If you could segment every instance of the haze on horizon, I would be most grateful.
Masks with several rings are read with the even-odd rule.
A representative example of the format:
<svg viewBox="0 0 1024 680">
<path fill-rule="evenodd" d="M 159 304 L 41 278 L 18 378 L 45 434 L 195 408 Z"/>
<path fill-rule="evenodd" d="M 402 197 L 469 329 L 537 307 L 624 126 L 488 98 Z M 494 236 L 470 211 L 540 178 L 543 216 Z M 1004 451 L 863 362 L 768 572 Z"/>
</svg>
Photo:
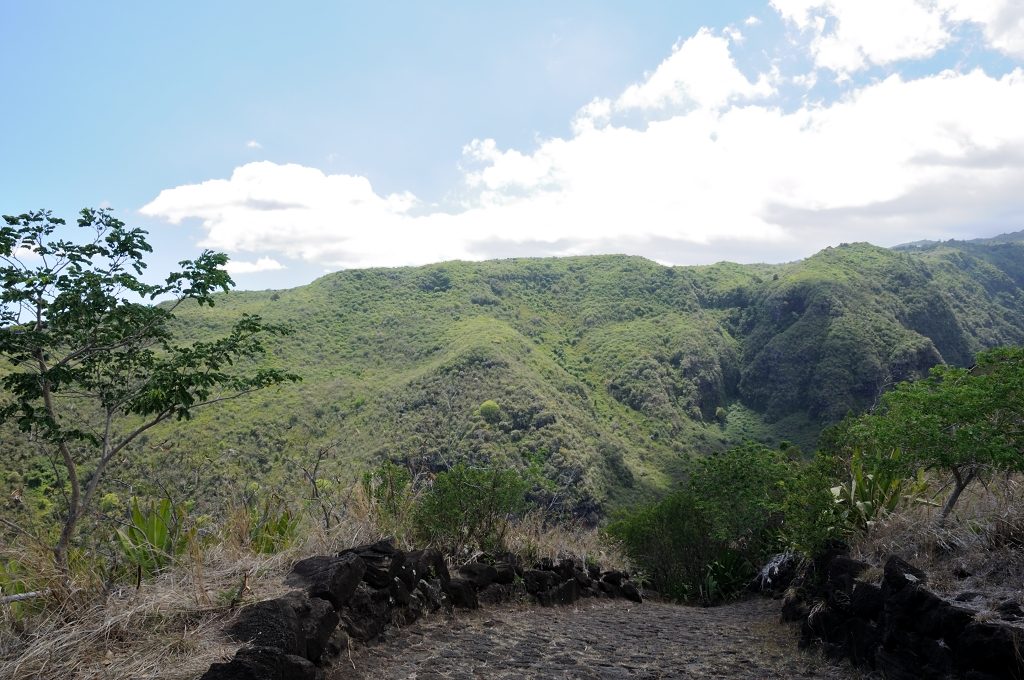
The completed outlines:
<svg viewBox="0 0 1024 680">
<path fill-rule="evenodd" d="M 770 0 L 714 3 L 714 7 L 687 7 L 678 2 L 521 4 L 514 8 L 455 3 L 440 10 L 405 1 L 382 7 L 344 3 L 286 9 L 268 1 L 168 8 L 61 3 L 6 3 L 0 14 L 11 35 L 0 80 L 13 102 L 1 109 L 0 213 L 47 207 L 68 219 L 86 205 L 112 205 L 122 219 L 151 231 L 157 271 L 206 247 L 228 252 L 239 288 L 298 286 L 334 269 L 509 257 L 625 253 L 673 264 L 795 260 L 839 242 L 866 241 L 885 246 L 925 239 L 975 238 L 1024 229 L 1024 4 L 1016 0 Z"/>
</svg>

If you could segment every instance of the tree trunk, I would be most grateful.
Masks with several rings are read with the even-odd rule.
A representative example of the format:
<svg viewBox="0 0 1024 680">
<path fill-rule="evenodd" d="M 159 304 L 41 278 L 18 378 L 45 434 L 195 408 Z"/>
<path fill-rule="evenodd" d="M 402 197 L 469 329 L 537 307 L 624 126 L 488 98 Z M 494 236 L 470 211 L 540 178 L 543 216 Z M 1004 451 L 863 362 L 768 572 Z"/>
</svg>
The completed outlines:
<svg viewBox="0 0 1024 680">
<path fill-rule="evenodd" d="M 69 545 L 77 524 L 78 514 L 78 508 L 75 506 L 69 506 L 68 513 L 63 525 L 59 539 L 53 550 L 54 553 L 55 565 L 64 579 L 69 579 L 70 575 L 68 559 L 68 551 Z"/>
<path fill-rule="evenodd" d="M 943 526 L 966 486 L 974 479 L 975 474 L 972 470 L 965 475 L 958 470 L 953 471 L 955 486 L 942 509 L 938 521 L 939 527 Z"/>
</svg>

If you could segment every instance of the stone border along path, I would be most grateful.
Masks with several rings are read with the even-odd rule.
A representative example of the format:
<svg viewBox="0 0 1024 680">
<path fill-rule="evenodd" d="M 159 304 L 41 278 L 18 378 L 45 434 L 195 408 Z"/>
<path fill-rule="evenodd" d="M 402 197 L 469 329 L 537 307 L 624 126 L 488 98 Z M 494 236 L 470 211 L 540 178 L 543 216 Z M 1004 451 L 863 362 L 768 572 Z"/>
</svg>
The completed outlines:
<svg viewBox="0 0 1024 680">
<path fill-rule="evenodd" d="M 549 608 L 530 605 L 504 605 L 425 620 L 410 626 L 388 630 L 381 643 L 351 650 L 351 664 L 343 656 L 327 674 L 328 680 L 353 678 L 429 680 L 563 678 L 604 680 L 618 678 L 853 678 L 848 666 L 830 666 L 817 655 L 796 650 L 796 630 L 790 625 L 780 623 L 779 602 L 761 597 L 711 608 L 698 608 L 653 601 L 637 605 L 619 600 L 583 600 L 571 606 Z"/>
</svg>

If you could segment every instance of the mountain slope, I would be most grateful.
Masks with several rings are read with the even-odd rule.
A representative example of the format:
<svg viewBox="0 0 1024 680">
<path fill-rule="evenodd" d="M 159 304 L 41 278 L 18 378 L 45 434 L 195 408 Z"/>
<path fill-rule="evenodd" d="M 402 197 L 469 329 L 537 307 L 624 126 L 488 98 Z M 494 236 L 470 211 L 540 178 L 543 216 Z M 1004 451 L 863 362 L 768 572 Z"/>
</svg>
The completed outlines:
<svg viewBox="0 0 1024 680">
<path fill-rule="evenodd" d="M 425 267 L 344 271 L 292 290 L 231 293 L 219 296 L 215 308 L 186 308 L 179 313 L 181 333 L 199 339 L 222 333 L 241 312 L 259 313 L 269 321 L 291 323 L 295 334 L 274 342 L 271 361 L 303 375 L 302 384 L 226 404 L 152 433 L 142 445 L 139 468 L 124 475 L 181 487 L 191 497 L 230 493 L 225 479 L 242 478 L 264 482 L 297 477 L 298 466 L 318 448 L 334 443 L 322 472 L 345 483 L 386 457 L 421 471 L 437 471 L 460 459 L 538 470 L 550 482 L 536 486 L 535 500 L 594 520 L 603 510 L 652 496 L 683 475 L 688 458 L 748 439 L 813 446 L 821 427 L 872 405 L 888 384 L 924 373 L 938 361 L 965 364 L 983 347 L 1024 342 L 1024 244 L 1003 239 L 992 243 L 940 243 L 893 251 L 865 244 L 845 244 L 790 264 L 665 267 L 639 257 L 611 256 L 444 263 Z M 476 410 L 485 399 L 498 402 L 501 416 L 489 423 Z"/>
</svg>

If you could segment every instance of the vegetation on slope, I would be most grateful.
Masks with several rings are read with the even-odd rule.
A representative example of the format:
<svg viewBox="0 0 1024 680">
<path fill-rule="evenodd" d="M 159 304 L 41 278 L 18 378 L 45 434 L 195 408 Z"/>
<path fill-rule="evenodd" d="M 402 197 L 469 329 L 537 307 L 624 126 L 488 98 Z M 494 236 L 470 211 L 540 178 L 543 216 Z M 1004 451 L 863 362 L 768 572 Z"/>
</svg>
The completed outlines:
<svg viewBox="0 0 1024 680">
<path fill-rule="evenodd" d="M 268 341 L 264 366 L 295 371 L 304 380 L 296 387 L 196 415 L 188 426 L 154 429 L 139 446 L 143 464 L 128 478 L 135 491 L 158 494 L 170 489 L 181 498 L 213 499 L 231 493 L 224 479 L 246 478 L 277 487 L 315 450 L 333 448 L 320 473 L 344 485 L 387 458 L 415 470 L 442 471 L 459 460 L 525 469 L 535 464 L 553 485 L 534 488 L 532 496 L 546 507 L 596 520 L 604 510 L 655 497 L 685 475 L 689 459 L 753 439 L 773 446 L 788 440 L 811 452 L 822 427 L 873 405 L 888 385 L 925 374 L 937 362 L 963 365 L 985 347 L 1024 342 L 1024 244 L 945 243 L 901 253 L 864 244 L 843 245 L 791 264 L 664 267 L 638 257 L 613 256 L 447 263 L 415 268 L 344 271 L 292 290 L 230 293 L 218 296 L 214 308 L 179 307 L 180 330 L 200 341 L 225 333 L 242 313 L 294 328 L 293 335 Z M 16 457 L 18 478 L 54 492 L 50 466 L 28 447 L 13 447 L 5 436 L 4 454 Z M 477 411 L 486 400 L 498 404 L 501 417 L 486 420 Z M 173 468 L 151 464 L 174 460 Z"/>
<path fill-rule="evenodd" d="M 524 467 L 537 462 L 559 490 L 546 501 L 579 514 L 593 516 L 599 504 L 626 505 L 660 492 L 683 475 L 689 456 L 725 449 L 752 437 L 773 445 L 788 439 L 812 451 L 820 428 L 873 405 L 887 386 L 923 374 L 938 362 L 965 365 L 984 347 L 1024 342 L 1024 245 L 949 245 L 917 253 L 900 253 L 864 244 L 843 245 L 789 265 L 666 267 L 638 258 L 616 256 L 442 264 L 419 268 L 341 272 L 289 291 L 231 293 L 212 310 L 193 310 L 183 321 L 198 334 L 221 332 L 232 315 L 257 312 L 269 321 L 293 324 L 297 332 L 272 348 L 279 365 L 294 367 L 305 379 L 296 390 L 201 416 L 190 430 L 160 433 L 159 441 L 201 452 L 213 462 L 230 450 L 261 457 L 268 472 L 299 442 L 309 438 L 342 443 L 333 471 L 350 479 L 385 458 L 403 462 L 413 469 L 441 470 L 458 459 Z M 488 399 L 500 405 L 501 419 L 488 423 L 476 411 Z"/>
</svg>

